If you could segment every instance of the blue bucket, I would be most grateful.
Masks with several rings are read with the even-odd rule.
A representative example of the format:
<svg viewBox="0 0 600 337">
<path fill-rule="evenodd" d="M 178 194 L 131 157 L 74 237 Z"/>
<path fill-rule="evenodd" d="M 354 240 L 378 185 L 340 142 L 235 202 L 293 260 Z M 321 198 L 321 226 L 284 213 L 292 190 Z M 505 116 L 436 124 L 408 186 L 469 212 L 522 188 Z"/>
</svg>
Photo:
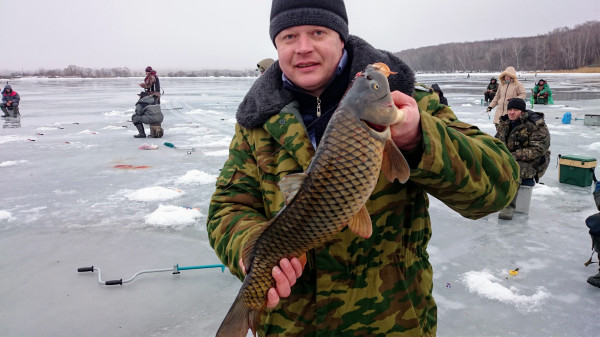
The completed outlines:
<svg viewBox="0 0 600 337">
<path fill-rule="evenodd" d="M 571 124 L 572 117 L 571 112 L 567 112 L 563 115 L 562 119 L 562 123 L 565 124 Z"/>
</svg>

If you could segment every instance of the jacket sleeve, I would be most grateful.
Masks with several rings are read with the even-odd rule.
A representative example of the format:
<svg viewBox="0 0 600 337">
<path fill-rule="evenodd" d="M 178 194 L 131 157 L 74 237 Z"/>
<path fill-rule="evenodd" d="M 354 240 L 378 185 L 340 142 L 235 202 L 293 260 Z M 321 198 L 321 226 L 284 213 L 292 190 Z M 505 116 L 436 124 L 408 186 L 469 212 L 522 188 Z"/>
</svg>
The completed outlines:
<svg viewBox="0 0 600 337">
<path fill-rule="evenodd" d="M 263 204 L 262 192 L 257 173 L 257 166 L 252 153 L 252 148 L 247 139 L 247 134 L 240 126 L 236 124 L 235 133 L 229 151 L 229 156 L 216 183 L 216 189 L 211 199 L 207 220 L 207 229 L 210 243 L 222 262 L 229 268 L 232 273 L 242 279 L 244 275 L 238 264 L 241 257 L 240 253 L 250 234 L 258 230 L 260 226 L 256 225 L 267 221 Z"/>
<path fill-rule="evenodd" d="M 20 101 L 20 97 L 18 93 L 16 93 L 14 97 L 12 99 L 12 105 L 16 107 L 17 106 L 18 106 Z"/>
<path fill-rule="evenodd" d="M 517 82 L 518 85 L 517 86 L 516 97 L 520 98 L 524 100 L 525 100 L 526 96 L 526 93 L 524 85 L 520 82 Z"/>
<path fill-rule="evenodd" d="M 459 121 L 449 107 L 429 105 L 430 109 L 421 112 L 421 126 L 423 134 L 423 155 L 416 169 L 411 170 L 411 180 L 423 186 L 427 192 L 443 202 L 466 218 L 476 219 L 500 210 L 510 203 L 517 191 L 519 179 L 519 167 L 510 153 L 501 141 L 481 131 L 475 126 Z"/>
<path fill-rule="evenodd" d="M 488 106 L 492 108 L 496 107 L 498 105 L 498 101 L 499 101 L 502 95 L 502 92 L 498 89 L 500 89 L 500 85 L 496 91 L 494 98 L 490 104 Z"/>
</svg>

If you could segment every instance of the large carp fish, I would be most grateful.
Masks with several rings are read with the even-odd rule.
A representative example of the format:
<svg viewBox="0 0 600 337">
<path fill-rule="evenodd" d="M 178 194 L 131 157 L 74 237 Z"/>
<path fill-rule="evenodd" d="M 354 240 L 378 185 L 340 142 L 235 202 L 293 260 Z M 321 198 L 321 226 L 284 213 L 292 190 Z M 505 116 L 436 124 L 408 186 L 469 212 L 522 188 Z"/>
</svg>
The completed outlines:
<svg viewBox="0 0 600 337">
<path fill-rule="evenodd" d="M 255 336 L 261 313 L 265 310 L 268 289 L 275 285 L 271 270 L 283 258 L 298 257 L 330 240 L 339 232 L 347 226 L 358 235 L 367 238 L 372 235 L 372 223 L 365 204 L 375 187 L 381 170 L 390 183 L 397 179 L 403 183 L 408 180 L 410 171 L 406 160 L 391 139 L 390 125 L 403 121 L 403 111 L 396 108 L 391 96 L 387 76 L 393 74 L 385 63 L 376 63 L 367 66 L 365 70 L 358 73 L 332 116 L 313 159 L 305 172 L 286 176 L 280 181 L 279 186 L 285 198 L 285 205 L 271 220 L 260 225 L 261 229 L 246 242 L 242 254 L 242 260 L 247 269 L 247 274 L 238 295 L 217 332 L 216 337 L 245 337 L 250 328 Z"/>
</svg>

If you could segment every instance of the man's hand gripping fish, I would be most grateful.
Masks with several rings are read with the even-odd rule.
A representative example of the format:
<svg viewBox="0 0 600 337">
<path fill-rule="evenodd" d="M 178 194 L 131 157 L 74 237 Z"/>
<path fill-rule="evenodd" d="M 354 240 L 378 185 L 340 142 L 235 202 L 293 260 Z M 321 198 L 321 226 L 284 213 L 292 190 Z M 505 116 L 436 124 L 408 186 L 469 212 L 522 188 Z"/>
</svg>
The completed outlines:
<svg viewBox="0 0 600 337">
<path fill-rule="evenodd" d="M 370 237 L 372 233 L 371 219 L 365 205 L 375 187 L 381 171 L 390 183 L 397 179 L 402 183 L 408 181 L 410 170 L 404 157 L 391 138 L 390 125 L 402 122 L 405 114 L 394 105 L 386 76 L 394 74 L 384 62 L 368 65 L 364 71 L 358 73 L 333 115 L 313 159 L 305 172 L 286 176 L 280 181 L 279 186 L 285 197 L 285 205 L 271 220 L 259 226 L 263 227 L 245 244 L 242 258 L 247 274 L 238 295 L 217 332 L 217 337 L 245 337 L 249 328 L 255 336 L 260 317 L 265 308 L 268 289 L 274 286 L 272 270 L 282 258 L 298 257 L 330 240 L 347 226 L 355 233 L 364 238 Z"/>
</svg>

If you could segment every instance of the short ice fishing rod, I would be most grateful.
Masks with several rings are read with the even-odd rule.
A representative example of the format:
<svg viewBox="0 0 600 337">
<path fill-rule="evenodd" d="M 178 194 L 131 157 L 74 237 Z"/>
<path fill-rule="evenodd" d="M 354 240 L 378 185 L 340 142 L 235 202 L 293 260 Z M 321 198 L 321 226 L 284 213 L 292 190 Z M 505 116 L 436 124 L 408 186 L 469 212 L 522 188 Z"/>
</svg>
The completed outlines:
<svg viewBox="0 0 600 337">
<path fill-rule="evenodd" d="M 98 282 L 103 285 L 123 285 L 124 283 L 128 283 L 134 280 L 138 276 L 142 274 L 149 273 L 163 272 L 172 271 L 172 275 L 180 274 L 180 271 L 185 270 L 201 269 L 214 268 L 221 268 L 223 273 L 225 269 L 225 265 L 222 264 L 204 265 L 181 267 L 176 263 L 172 268 L 153 269 L 147 270 L 141 270 L 134 274 L 131 278 L 124 280 L 123 279 L 103 281 L 101 275 L 101 269 L 93 266 L 89 267 L 82 267 L 77 270 L 79 273 L 84 272 L 91 272 L 98 271 Z"/>
<path fill-rule="evenodd" d="M 196 149 L 194 148 L 188 148 L 186 149 L 180 148 L 169 142 L 164 142 L 164 145 L 170 148 L 178 150 L 184 150 L 188 153 L 186 154 L 191 154 L 191 153 L 196 151 Z"/>
</svg>

